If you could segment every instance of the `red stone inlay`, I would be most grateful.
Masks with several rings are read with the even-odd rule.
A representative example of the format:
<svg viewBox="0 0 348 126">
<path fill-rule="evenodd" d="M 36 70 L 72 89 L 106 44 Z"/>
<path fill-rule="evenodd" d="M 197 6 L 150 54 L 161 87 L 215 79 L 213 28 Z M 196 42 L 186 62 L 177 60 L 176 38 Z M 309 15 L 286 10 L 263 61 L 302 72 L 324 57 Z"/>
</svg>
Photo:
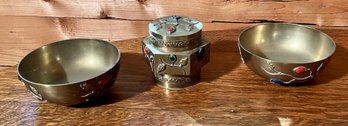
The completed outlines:
<svg viewBox="0 0 348 126">
<path fill-rule="evenodd" d="M 146 48 L 143 49 L 144 53 L 148 53 L 149 52 L 148 48 L 144 47 Z"/>
<path fill-rule="evenodd" d="M 100 83 L 98 84 L 102 85 L 106 85 L 107 84 L 109 80 L 108 79 L 104 79 L 98 82 Z"/>
<path fill-rule="evenodd" d="M 175 27 L 171 26 L 169 27 L 168 27 L 167 31 L 170 33 L 176 32 L 174 31 L 176 30 Z"/>
<path fill-rule="evenodd" d="M 302 73 L 306 71 L 306 68 L 302 66 L 298 66 L 300 67 L 297 67 L 293 70 L 297 73 Z"/>
</svg>

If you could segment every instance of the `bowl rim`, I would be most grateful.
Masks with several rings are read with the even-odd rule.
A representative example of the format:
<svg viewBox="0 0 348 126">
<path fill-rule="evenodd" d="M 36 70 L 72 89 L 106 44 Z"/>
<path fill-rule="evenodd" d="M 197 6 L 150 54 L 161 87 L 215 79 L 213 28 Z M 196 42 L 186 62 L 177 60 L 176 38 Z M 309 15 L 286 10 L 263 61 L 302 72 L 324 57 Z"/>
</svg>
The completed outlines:
<svg viewBox="0 0 348 126">
<path fill-rule="evenodd" d="M 291 23 L 259 23 L 261 24 L 254 25 L 249 27 L 245 29 L 239 34 L 238 39 L 238 47 L 243 49 L 245 51 L 254 56 L 264 60 L 271 61 L 274 63 L 294 64 L 302 64 L 313 63 L 325 60 L 329 58 L 335 53 L 336 49 L 336 44 L 335 42 L 330 36 L 323 32 L 319 30 L 309 26 L 299 24 Z M 262 57 L 253 53 L 246 49 L 241 45 L 241 38 L 242 34 L 249 30 L 258 26 L 265 25 L 274 25 L 277 24 L 286 25 L 290 25 L 292 26 L 306 28 L 310 30 L 318 31 L 321 34 L 327 37 L 333 45 L 333 48 L 328 56 L 320 59 L 319 60 L 315 60 L 308 62 L 291 62 L 275 61 L 271 59 Z M 239 51 L 241 51 L 240 48 Z"/>
<path fill-rule="evenodd" d="M 114 45 L 111 42 L 100 39 L 94 38 L 68 38 L 70 39 L 65 39 L 54 41 L 50 43 L 43 45 L 33 50 L 21 58 L 21 59 L 17 67 L 17 75 L 19 80 L 22 81 L 32 84 L 36 85 L 47 86 L 63 86 L 68 85 L 79 84 L 96 78 L 108 72 L 119 64 L 121 55 L 120 50 Z M 116 58 L 116 62 L 109 68 L 103 72 L 98 75 L 96 75 L 88 79 L 85 79 L 73 82 L 65 83 L 59 83 L 55 84 L 43 83 L 34 82 L 27 79 L 22 76 L 19 70 L 19 66 L 20 67 L 23 60 L 25 58 L 29 55 L 36 51 L 37 50 L 45 46 L 47 46 L 62 42 L 70 41 L 74 41 L 72 40 L 93 40 L 105 43 L 109 45 L 114 48 L 117 52 L 118 57 Z"/>
</svg>

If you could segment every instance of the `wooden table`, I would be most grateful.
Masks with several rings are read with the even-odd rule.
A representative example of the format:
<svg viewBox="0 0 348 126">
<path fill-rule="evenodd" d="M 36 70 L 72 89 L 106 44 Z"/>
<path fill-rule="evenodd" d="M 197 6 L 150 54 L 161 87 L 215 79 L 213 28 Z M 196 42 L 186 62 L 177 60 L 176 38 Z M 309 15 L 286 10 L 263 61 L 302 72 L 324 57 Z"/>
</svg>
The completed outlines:
<svg viewBox="0 0 348 126">
<path fill-rule="evenodd" d="M 178 91 L 167 91 L 155 85 L 152 75 L 141 53 L 141 38 L 117 41 L 112 41 L 122 52 L 121 68 L 117 80 L 112 88 L 98 102 L 74 107 L 68 107 L 40 101 L 33 97 L 17 79 L 16 66 L 20 58 L 32 50 L 51 41 L 43 40 L 57 40 L 66 38 L 66 36 L 55 36 L 51 34 L 49 27 L 40 27 L 41 32 L 36 29 L 35 24 L 27 27 L 19 26 L 20 30 L 10 30 L 14 27 L 2 24 L 0 28 L 0 39 L 2 43 L 1 51 L 0 78 L 0 125 L 121 125 L 250 125 L 280 125 L 284 126 L 291 125 L 348 125 L 348 55 L 348 27 L 316 27 L 333 37 L 337 44 L 337 50 L 328 66 L 316 80 L 305 85 L 300 86 L 286 87 L 273 84 L 257 75 L 240 62 L 236 38 L 242 29 L 253 24 L 243 25 L 231 24 L 224 30 L 213 30 L 205 31 L 204 34 L 211 43 L 211 61 L 202 70 L 200 83 L 192 87 Z M 22 33 L 39 34 L 25 38 Z M 208 24 L 208 27 L 222 27 L 218 24 Z M 36 44 L 24 44 L 29 41 Z M 53 36 L 44 36 L 48 34 Z"/>
</svg>

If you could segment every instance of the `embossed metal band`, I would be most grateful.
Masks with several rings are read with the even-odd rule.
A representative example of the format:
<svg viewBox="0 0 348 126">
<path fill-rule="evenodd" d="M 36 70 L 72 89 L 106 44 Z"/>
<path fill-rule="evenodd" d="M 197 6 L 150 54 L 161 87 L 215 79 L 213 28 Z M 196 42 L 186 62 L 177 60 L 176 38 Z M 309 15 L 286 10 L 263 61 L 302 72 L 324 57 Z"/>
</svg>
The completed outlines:
<svg viewBox="0 0 348 126">
<path fill-rule="evenodd" d="M 159 48 L 160 48 L 165 51 L 180 51 L 187 50 L 195 48 L 200 44 L 202 36 L 200 31 L 199 33 L 187 36 L 173 37 L 168 37 L 162 36 L 158 34 L 151 32 L 150 31 L 150 36 L 149 40 L 156 46 Z"/>
<path fill-rule="evenodd" d="M 200 41 L 194 43 L 194 45 L 192 45 L 185 47 L 177 47 L 173 48 L 175 47 L 170 48 L 172 47 L 168 47 L 162 46 L 163 47 L 157 46 L 156 45 L 157 42 L 158 44 L 157 40 L 150 36 L 148 38 L 147 36 L 144 40 L 144 41 L 148 41 L 147 42 L 152 44 L 153 45 L 158 49 L 163 52 L 178 52 L 183 51 L 192 50 L 199 47 L 201 44 L 206 42 L 207 40 L 202 36 L 200 39 Z"/>
<path fill-rule="evenodd" d="M 173 90 L 179 90 L 183 88 L 191 86 L 197 83 L 199 79 L 198 78 L 200 77 L 192 76 L 173 76 L 165 74 L 166 75 L 160 75 L 156 77 L 157 84 L 161 87 L 166 89 Z"/>
</svg>

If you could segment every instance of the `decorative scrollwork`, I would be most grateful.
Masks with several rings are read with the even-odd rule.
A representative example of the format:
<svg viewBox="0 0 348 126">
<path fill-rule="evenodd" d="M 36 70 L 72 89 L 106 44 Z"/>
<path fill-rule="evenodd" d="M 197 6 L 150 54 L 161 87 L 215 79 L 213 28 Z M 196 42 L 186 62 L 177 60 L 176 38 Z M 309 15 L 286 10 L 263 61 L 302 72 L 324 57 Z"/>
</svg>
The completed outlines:
<svg viewBox="0 0 348 126">
<path fill-rule="evenodd" d="M 40 101 L 44 100 L 41 94 L 39 93 L 38 92 L 35 88 L 29 85 L 28 85 L 30 93 L 34 95 L 37 99 L 42 100 Z"/>
<path fill-rule="evenodd" d="M 192 81 L 190 77 L 170 77 L 158 76 L 157 79 L 162 82 L 166 82 L 181 83 L 187 83 Z"/>
<path fill-rule="evenodd" d="M 159 64 L 157 68 L 157 72 L 161 72 L 165 70 L 166 68 L 166 64 L 162 63 L 160 64 Z"/>
<path fill-rule="evenodd" d="M 189 32 L 195 27 L 193 26 L 197 24 L 200 22 L 186 17 L 176 16 L 170 16 L 164 19 L 159 19 L 158 22 L 157 22 L 153 24 L 155 26 L 156 30 L 159 30 L 165 28 L 165 24 L 170 25 L 167 29 L 167 33 L 170 34 L 174 33 L 176 30 L 177 26 L 182 25 L 183 25 L 184 29 L 188 32 Z M 185 22 L 183 23 L 179 23 L 179 19 L 181 22 Z"/>
<path fill-rule="evenodd" d="M 168 61 L 171 63 L 168 63 L 162 60 L 164 59 L 160 58 L 161 63 L 157 66 L 157 71 L 158 73 L 161 72 L 165 71 L 167 66 L 172 67 L 177 67 L 183 71 L 183 75 L 186 76 L 187 74 L 184 68 L 183 67 L 188 65 L 189 60 L 188 57 L 184 57 L 180 59 L 179 64 L 174 64 L 177 62 L 177 58 L 176 55 L 175 55 L 172 54 L 168 56 Z"/>
<path fill-rule="evenodd" d="M 81 96 L 82 98 L 86 98 L 92 95 L 93 93 L 94 95 L 94 90 L 92 89 L 91 88 L 87 83 L 81 83 L 80 86 L 81 89 L 85 90 L 85 92 L 89 92 Z"/>
<path fill-rule="evenodd" d="M 182 67 L 187 65 L 188 63 L 188 57 L 185 57 L 181 59 L 180 62 L 179 67 Z"/>
<path fill-rule="evenodd" d="M 309 75 L 305 77 L 299 78 L 292 75 L 288 73 L 281 72 L 275 69 L 277 68 L 270 62 L 268 63 L 270 71 L 268 70 L 262 67 L 262 68 L 267 74 L 275 76 L 287 76 L 291 78 L 293 78 L 292 79 L 288 81 L 284 81 L 278 78 L 273 78 L 269 81 L 280 84 L 289 84 L 295 82 L 300 82 L 314 78 L 313 77 L 313 73 L 311 69 L 303 66 L 299 66 L 294 68 L 294 72 L 299 73 L 304 73 L 305 71 L 309 71 Z M 323 64 L 322 62 L 321 64 L 317 69 L 317 74 L 321 68 Z"/>
</svg>

